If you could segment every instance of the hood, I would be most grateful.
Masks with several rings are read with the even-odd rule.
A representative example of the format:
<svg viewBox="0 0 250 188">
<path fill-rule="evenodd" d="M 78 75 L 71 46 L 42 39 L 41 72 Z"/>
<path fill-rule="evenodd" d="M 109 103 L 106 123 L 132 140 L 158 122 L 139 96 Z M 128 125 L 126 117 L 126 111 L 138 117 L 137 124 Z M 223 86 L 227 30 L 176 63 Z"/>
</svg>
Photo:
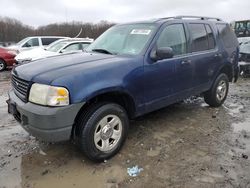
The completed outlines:
<svg viewBox="0 0 250 188">
<path fill-rule="evenodd" d="M 42 48 L 34 48 L 36 49 L 32 49 L 28 51 L 24 51 L 18 54 L 15 59 L 18 61 L 29 60 L 35 60 L 51 56 L 58 54 L 55 52 L 53 52 L 47 51 Z"/>
<path fill-rule="evenodd" d="M 16 45 L 12 45 L 5 48 L 8 50 L 13 50 L 17 52 L 17 54 L 20 50 L 20 47 Z"/>
<path fill-rule="evenodd" d="M 16 67 L 13 71 L 14 72 L 12 73 L 25 80 L 37 82 L 47 84 L 51 83 L 53 80 L 62 76 L 70 74 L 74 75 L 74 73 L 81 71 L 83 71 L 88 68 L 91 67 L 98 66 L 96 62 L 102 63 L 106 60 L 108 60 L 116 57 L 116 56 L 98 53 L 76 53 L 74 54 L 69 54 L 46 58 L 31 62 L 31 63 Z"/>
<path fill-rule="evenodd" d="M 17 45 L 11 45 L 6 48 L 11 49 L 12 49 L 16 50 L 20 47 Z"/>
</svg>

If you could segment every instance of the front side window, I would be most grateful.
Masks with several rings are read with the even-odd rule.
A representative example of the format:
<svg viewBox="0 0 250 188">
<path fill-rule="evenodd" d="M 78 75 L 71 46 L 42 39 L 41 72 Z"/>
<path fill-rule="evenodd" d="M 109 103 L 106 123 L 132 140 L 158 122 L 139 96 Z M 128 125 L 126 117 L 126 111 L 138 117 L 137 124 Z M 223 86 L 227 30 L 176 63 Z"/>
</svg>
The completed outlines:
<svg viewBox="0 0 250 188">
<path fill-rule="evenodd" d="M 86 50 L 88 52 L 94 51 L 102 53 L 117 54 L 136 55 L 140 54 L 145 47 L 150 38 L 154 32 L 155 28 L 155 24 L 124 24 L 126 25 L 121 25 L 115 26 L 111 28 L 105 32 L 92 43 Z"/>
<path fill-rule="evenodd" d="M 47 48 L 46 50 L 49 51 L 53 52 L 57 52 L 67 44 L 67 42 L 61 41 L 62 42 L 58 42 L 54 43 Z"/>
<path fill-rule="evenodd" d="M 175 56 L 187 53 L 187 44 L 186 40 L 185 31 L 183 25 L 184 24 L 172 24 L 174 25 L 170 25 L 165 28 L 160 35 L 160 36 L 157 41 L 157 48 L 168 47 L 172 48 Z"/>
<path fill-rule="evenodd" d="M 80 48 L 79 43 L 77 43 L 69 45 L 63 49 L 63 52 L 68 52 L 80 50 Z"/>
<path fill-rule="evenodd" d="M 38 38 L 33 38 L 29 40 L 22 46 L 25 47 L 30 47 L 39 46 L 39 42 Z"/>
<path fill-rule="evenodd" d="M 208 50 L 209 48 L 207 36 L 206 30 L 204 24 L 198 24 L 194 23 L 196 24 L 189 24 L 190 30 L 191 35 L 193 40 L 192 41 L 192 52 L 196 52 Z"/>
<path fill-rule="evenodd" d="M 20 41 L 15 45 L 20 46 L 24 43 L 30 39 L 30 37 L 26 37 L 28 38 L 25 38 Z"/>
</svg>

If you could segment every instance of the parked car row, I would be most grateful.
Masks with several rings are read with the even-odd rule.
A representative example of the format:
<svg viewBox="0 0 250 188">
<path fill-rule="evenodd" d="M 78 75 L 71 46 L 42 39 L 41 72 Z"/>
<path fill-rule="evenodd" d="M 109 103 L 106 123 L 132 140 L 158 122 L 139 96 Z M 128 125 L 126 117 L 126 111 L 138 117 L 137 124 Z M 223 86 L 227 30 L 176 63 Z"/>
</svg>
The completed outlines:
<svg viewBox="0 0 250 188">
<path fill-rule="evenodd" d="M 18 43 L 14 46 L 11 46 L 7 48 L 0 48 L 0 71 L 13 67 L 13 65 L 17 66 L 28 63 L 35 60 L 48 57 L 62 54 L 67 53 L 75 53 L 83 51 L 87 46 L 93 42 L 93 39 L 87 38 L 80 38 L 58 37 L 52 37 L 47 36 L 43 37 L 29 37 L 24 39 Z"/>
<path fill-rule="evenodd" d="M 17 66 L 23 64 L 29 63 L 29 62 L 43 58 L 54 56 L 66 53 L 75 53 L 81 51 L 83 51 L 87 46 L 93 42 L 93 39 L 85 38 L 68 38 L 66 39 L 61 39 L 49 45 L 48 47 L 44 48 L 40 48 L 32 49 L 27 51 L 23 51 L 23 52 L 19 54 L 15 57 L 16 63 Z"/>
</svg>

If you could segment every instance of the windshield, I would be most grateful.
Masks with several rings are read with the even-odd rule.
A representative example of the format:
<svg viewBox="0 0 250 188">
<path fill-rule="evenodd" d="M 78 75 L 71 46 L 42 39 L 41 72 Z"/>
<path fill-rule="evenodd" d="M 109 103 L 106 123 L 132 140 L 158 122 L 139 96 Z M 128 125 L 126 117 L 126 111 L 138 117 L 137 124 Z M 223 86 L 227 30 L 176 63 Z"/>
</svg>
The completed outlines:
<svg viewBox="0 0 250 188">
<path fill-rule="evenodd" d="M 58 52 L 61 48 L 67 44 L 67 42 L 62 42 L 64 41 L 60 42 L 54 44 L 50 46 L 45 50 L 53 52 Z"/>
<path fill-rule="evenodd" d="M 240 46 L 240 53 L 245 53 L 250 54 L 250 42 L 243 44 Z"/>
<path fill-rule="evenodd" d="M 102 53 L 113 54 L 120 54 L 137 55 L 142 51 L 155 29 L 155 25 L 153 24 L 130 24 L 128 25 L 121 25 L 115 26 L 111 28 L 104 33 L 93 43 L 86 49 L 87 52 L 94 51 Z"/>
<path fill-rule="evenodd" d="M 250 37 L 242 37 L 238 38 L 238 40 L 239 44 L 243 44 L 247 42 L 250 42 Z"/>
<path fill-rule="evenodd" d="M 18 42 L 16 45 L 19 46 L 21 45 L 29 39 L 29 37 L 25 38 Z"/>
</svg>

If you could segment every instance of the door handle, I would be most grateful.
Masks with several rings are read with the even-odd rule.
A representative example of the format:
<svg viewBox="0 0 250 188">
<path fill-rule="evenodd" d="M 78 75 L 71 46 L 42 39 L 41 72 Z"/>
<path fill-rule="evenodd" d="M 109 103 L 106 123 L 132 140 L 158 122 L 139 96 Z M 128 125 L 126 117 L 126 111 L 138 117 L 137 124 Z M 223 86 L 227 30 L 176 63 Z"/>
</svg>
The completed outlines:
<svg viewBox="0 0 250 188">
<path fill-rule="evenodd" d="M 214 56 L 216 59 L 217 57 L 220 58 L 222 57 L 222 54 L 221 53 L 216 53 Z"/>
<path fill-rule="evenodd" d="M 181 64 L 182 66 L 186 65 L 190 65 L 192 61 L 190 60 L 185 60 L 181 62 Z"/>
</svg>

